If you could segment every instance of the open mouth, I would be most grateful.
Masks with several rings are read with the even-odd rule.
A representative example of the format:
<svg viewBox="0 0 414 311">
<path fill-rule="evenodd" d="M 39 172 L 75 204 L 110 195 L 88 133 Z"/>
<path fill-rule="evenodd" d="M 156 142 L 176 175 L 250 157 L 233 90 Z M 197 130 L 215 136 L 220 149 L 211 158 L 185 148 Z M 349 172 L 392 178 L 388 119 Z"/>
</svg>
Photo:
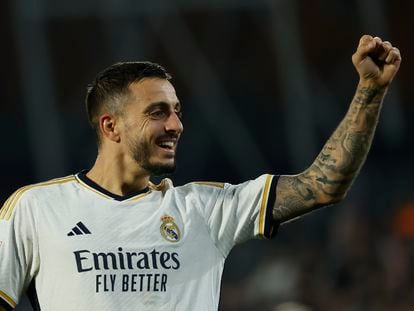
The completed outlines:
<svg viewBox="0 0 414 311">
<path fill-rule="evenodd" d="M 160 147 L 164 149 L 170 150 L 174 150 L 175 143 L 170 141 L 166 142 L 161 142 L 157 144 Z"/>
<path fill-rule="evenodd" d="M 158 147 L 159 147 L 169 152 L 174 152 L 176 148 L 177 142 L 177 138 L 173 138 L 169 137 L 167 138 L 163 137 L 163 138 L 158 139 L 156 143 Z"/>
</svg>

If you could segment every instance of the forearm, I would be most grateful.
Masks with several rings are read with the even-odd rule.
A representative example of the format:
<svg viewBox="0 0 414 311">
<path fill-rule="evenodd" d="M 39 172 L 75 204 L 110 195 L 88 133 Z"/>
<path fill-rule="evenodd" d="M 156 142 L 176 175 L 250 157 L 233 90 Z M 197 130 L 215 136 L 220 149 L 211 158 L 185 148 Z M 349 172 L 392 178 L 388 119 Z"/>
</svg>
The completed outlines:
<svg viewBox="0 0 414 311">
<path fill-rule="evenodd" d="M 281 176 L 278 181 L 275 205 L 273 211 L 274 221 L 283 222 L 312 210 L 318 207 L 338 202 L 344 197 L 358 174 L 365 160 L 371 145 L 381 108 L 383 99 L 388 88 L 398 70 L 401 63 L 401 56 L 399 50 L 393 47 L 391 43 L 369 35 L 363 35 L 360 40 L 358 48 L 351 58 L 360 78 L 360 83 L 346 115 L 325 145 L 313 164 L 305 171 L 297 175 Z"/>
<path fill-rule="evenodd" d="M 322 150 L 310 167 L 300 174 L 280 177 L 277 190 L 277 198 L 273 214 L 275 220 L 282 222 L 301 215 L 319 207 L 335 203 L 343 199 L 346 193 L 355 179 L 363 164 L 370 148 L 378 121 L 383 99 L 386 92 L 386 88 L 364 86 L 359 84 L 348 111 L 344 118 L 324 146 Z"/>
<path fill-rule="evenodd" d="M 323 205 L 336 202 L 343 198 L 358 174 L 366 158 L 372 142 L 378 121 L 383 99 L 386 92 L 386 88 L 367 86 L 359 84 L 347 114 L 327 142 L 314 162 L 308 170 L 308 172 L 315 187 L 317 204 Z"/>
</svg>

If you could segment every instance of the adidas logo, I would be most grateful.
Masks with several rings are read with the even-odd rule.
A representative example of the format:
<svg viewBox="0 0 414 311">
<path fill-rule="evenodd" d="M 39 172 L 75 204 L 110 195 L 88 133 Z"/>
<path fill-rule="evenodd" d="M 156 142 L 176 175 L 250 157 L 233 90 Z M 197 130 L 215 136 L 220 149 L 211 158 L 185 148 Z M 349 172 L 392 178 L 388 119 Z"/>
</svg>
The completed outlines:
<svg viewBox="0 0 414 311">
<path fill-rule="evenodd" d="M 87 227 L 81 222 L 78 222 L 75 227 L 73 227 L 71 231 L 67 234 L 67 236 L 82 235 L 87 234 L 91 234 L 91 233 Z"/>
</svg>

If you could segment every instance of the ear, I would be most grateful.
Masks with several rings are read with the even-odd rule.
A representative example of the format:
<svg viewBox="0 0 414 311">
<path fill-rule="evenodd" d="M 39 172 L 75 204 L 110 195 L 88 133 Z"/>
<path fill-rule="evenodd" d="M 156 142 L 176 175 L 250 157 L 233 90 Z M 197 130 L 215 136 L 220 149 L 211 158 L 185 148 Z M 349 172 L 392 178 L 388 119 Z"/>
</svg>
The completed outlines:
<svg viewBox="0 0 414 311">
<path fill-rule="evenodd" d="M 117 124 L 117 120 L 115 116 L 111 114 L 106 113 L 106 114 L 101 115 L 99 119 L 99 125 L 102 136 L 114 142 L 120 142 L 120 137 Z"/>
</svg>

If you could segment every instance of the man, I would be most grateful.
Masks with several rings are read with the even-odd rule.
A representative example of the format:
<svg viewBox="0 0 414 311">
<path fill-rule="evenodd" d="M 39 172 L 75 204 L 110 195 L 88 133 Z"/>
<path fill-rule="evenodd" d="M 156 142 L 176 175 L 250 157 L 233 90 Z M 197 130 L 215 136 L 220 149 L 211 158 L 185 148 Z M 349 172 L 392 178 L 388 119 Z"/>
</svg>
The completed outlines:
<svg viewBox="0 0 414 311">
<path fill-rule="evenodd" d="M 384 96 L 399 67 L 401 60 L 399 51 L 388 42 L 367 35 L 362 37 L 352 60 L 361 79 L 349 110 L 312 165 L 301 174 L 290 176 L 264 175 L 240 185 L 213 183 L 192 183 L 174 188 L 170 180 L 164 179 L 158 186 L 150 183 L 150 176 L 169 173 L 174 170 L 177 144 L 183 129 L 181 121 L 181 106 L 168 75 L 162 67 L 151 63 L 125 63 L 113 65 L 99 75 L 89 89 L 86 101 L 90 121 L 97 134 L 99 152 L 95 164 L 89 171 L 20 189 L 7 200 L 0 212 L 0 296 L 4 310 L 13 309 L 26 289 L 36 310 L 217 310 L 221 277 L 225 259 L 234 245 L 254 237 L 270 237 L 274 235 L 279 224 L 315 209 L 342 200 L 363 164 L 372 140 Z"/>
</svg>

